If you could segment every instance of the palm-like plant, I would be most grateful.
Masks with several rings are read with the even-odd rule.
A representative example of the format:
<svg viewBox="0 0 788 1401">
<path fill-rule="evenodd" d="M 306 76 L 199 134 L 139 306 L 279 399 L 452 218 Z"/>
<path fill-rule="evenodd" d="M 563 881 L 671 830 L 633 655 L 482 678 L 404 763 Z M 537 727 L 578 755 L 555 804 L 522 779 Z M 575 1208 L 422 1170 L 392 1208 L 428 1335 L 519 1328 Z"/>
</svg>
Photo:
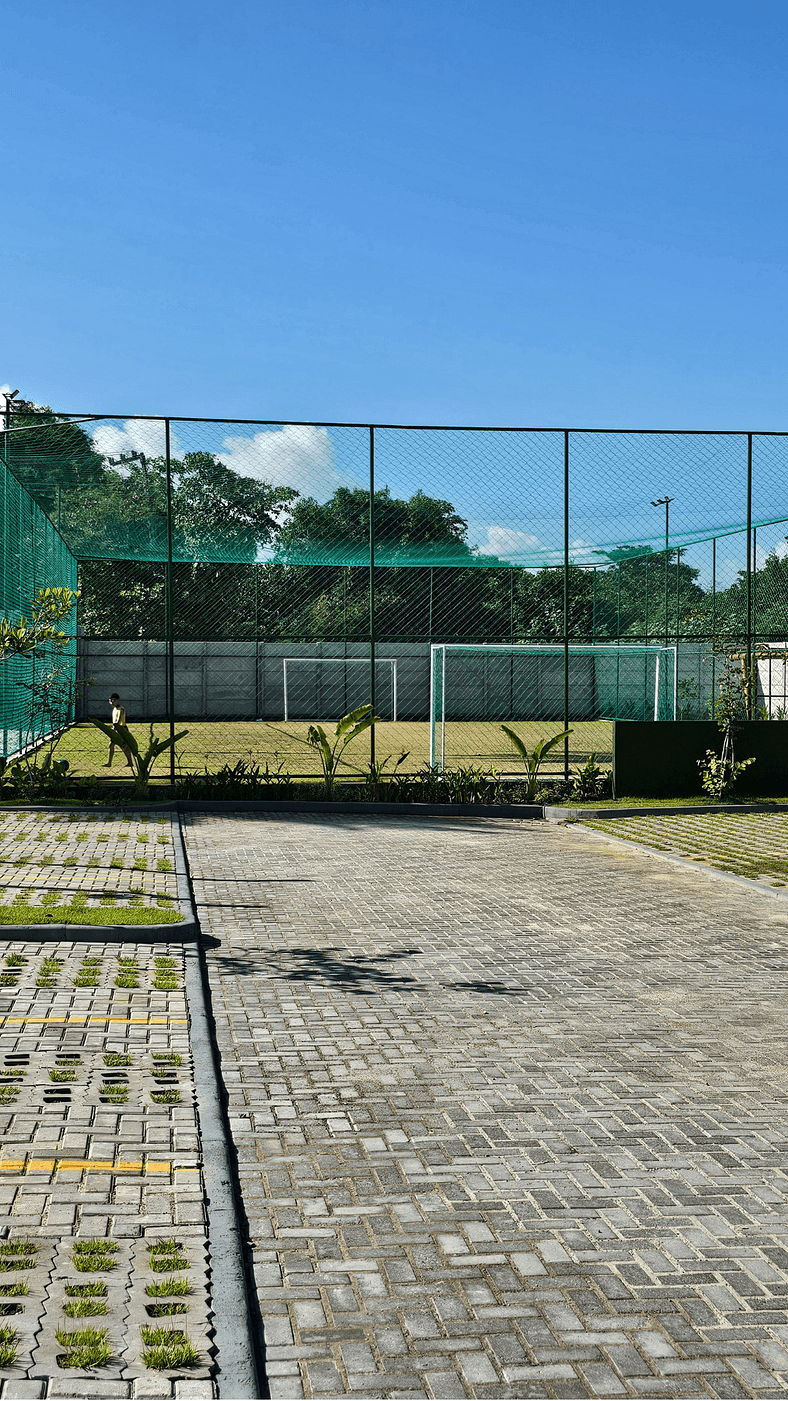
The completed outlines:
<svg viewBox="0 0 788 1401">
<path fill-rule="evenodd" d="M 375 723 L 380 721 L 380 717 L 374 716 L 372 704 L 367 704 L 343 716 L 337 723 L 331 739 L 322 725 L 310 725 L 305 741 L 317 752 L 320 759 L 326 793 L 329 798 L 333 797 L 338 768 L 346 748 L 351 742 Z"/>
<path fill-rule="evenodd" d="M 501 728 L 507 736 L 523 762 L 527 774 L 525 798 L 527 802 L 534 802 L 539 786 L 539 770 L 546 755 L 574 731 L 568 729 L 548 739 L 546 737 L 538 741 L 530 751 L 514 730 L 505 724 L 501 724 Z"/>
<path fill-rule="evenodd" d="M 134 774 L 136 795 L 144 798 L 148 797 L 151 770 L 157 758 L 189 733 L 187 729 L 171 737 L 169 735 L 162 739 L 155 739 L 153 731 L 153 722 L 150 722 L 150 730 L 147 748 L 143 754 L 136 739 L 127 726 L 95 720 L 92 722 L 113 742 L 130 755 Z"/>
</svg>

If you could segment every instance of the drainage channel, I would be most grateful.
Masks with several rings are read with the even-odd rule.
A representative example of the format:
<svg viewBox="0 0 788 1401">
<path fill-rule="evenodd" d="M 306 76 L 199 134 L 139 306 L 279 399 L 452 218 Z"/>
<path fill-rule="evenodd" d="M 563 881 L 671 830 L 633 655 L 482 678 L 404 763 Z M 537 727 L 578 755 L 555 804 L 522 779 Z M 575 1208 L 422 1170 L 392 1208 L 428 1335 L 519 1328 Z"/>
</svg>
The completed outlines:
<svg viewBox="0 0 788 1401">
<path fill-rule="evenodd" d="M 0 1395 L 4 1397 L 257 1397 L 237 1225 L 205 1007 L 199 943 L 182 941 L 178 925 L 144 930 L 30 929 L 3 928 L 0 944 Z M 193 917 L 177 818 L 171 834 L 180 906 Z"/>
</svg>

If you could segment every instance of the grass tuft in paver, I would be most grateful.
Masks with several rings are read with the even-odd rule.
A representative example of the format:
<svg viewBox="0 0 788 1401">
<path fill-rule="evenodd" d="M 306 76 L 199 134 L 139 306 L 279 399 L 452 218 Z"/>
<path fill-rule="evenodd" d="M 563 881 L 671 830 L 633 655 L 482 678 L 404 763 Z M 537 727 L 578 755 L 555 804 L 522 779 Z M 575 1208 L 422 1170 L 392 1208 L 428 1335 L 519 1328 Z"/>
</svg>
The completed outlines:
<svg viewBox="0 0 788 1401">
<path fill-rule="evenodd" d="M 80 1054 L 60 1054 L 56 1056 L 56 1066 L 76 1066 L 81 1065 L 82 1059 Z"/>
<path fill-rule="evenodd" d="M 20 1087 L 16 1084 L 0 1084 L 0 1106 L 14 1104 L 17 1098 Z"/>
<path fill-rule="evenodd" d="M 0 1244 L 0 1273 L 6 1273 L 15 1271 L 35 1268 L 37 1261 L 37 1253 L 38 1247 L 35 1243 L 26 1241 L 8 1241 Z"/>
<path fill-rule="evenodd" d="M 92 1368 L 108 1362 L 111 1356 L 111 1351 L 107 1342 L 107 1329 L 89 1328 L 70 1332 L 62 1326 L 56 1329 L 56 1339 L 67 1351 L 57 1357 L 58 1365 L 62 1368 Z"/>
<path fill-rule="evenodd" d="M 20 968 L 28 963 L 28 959 L 27 958 L 18 953 L 11 953 L 5 957 L 4 961 L 7 966 Z"/>
<path fill-rule="evenodd" d="M 163 873 L 168 873 L 172 871 L 172 862 L 167 858 L 158 858 L 156 867 L 157 871 Z"/>
<path fill-rule="evenodd" d="M 154 962 L 154 989 L 160 991 L 173 991 L 178 989 L 177 965 L 174 959 L 167 957 L 155 957 Z"/>
<path fill-rule="evenodd" d="M 8 1368 L 14 1365 L 17 1356 L 19 1339 L 16 1331 L 9 1327 L 0 1327 L 0 1367 Z"/>
<path fill-rule="evenodd" d="M 107 1052 L 104 1056 L 104 1065 L 107 1067 L 126 1067 L 133 1065 L 133 1056 L 127 1053 L 111 1052 Z"/>
<path fill-rule="evenodd" d="M 179 1271 L 188 1268 L 189 1262 L 184 1252 L 182 1244 L 176 1240 L 166 1240 L 149 1245 L 150 1259 L 150 1268 L 155 1273 L 159 1273 Z"/>
<path fill-rule="evenodd" d="M 14 972 L 4 972 L 0 972 L 0 987 L 11 987 L 15 988 L 18 986 L 19 978 L 19 974 Z"/>
<path fill-rule="evenodd" d="M 107 1292 L 107 1284 L 103 1281 L 93 1281 L 84 1283 L 70 1282 L 66 1283 L 65 1288 L 65 1292 L 68 1297 L 83 1298 L 93 1298 L 106 1296 Z"/>
<path fill-rule="evenodd" d="M 44 959 L 40 967 L 36 985 L 40 988 L 48 988 L 55 987 L 57 977 L 60 972 L 63 965 L 63 960 L 51 956 Z"/>
<path fill-rule="evenodd" d="M 0 1076 L 3 1080 L 18 1079 L 26 1076 L 27 1070 L 21 1067 L 3 1067 L 0 1071 Z"/>
<path fill-rule="evenodd" d="M 128 1102 L 129 1094 L 129 1086 L 115 1082 L 110 1083 L 102 1083 L 99 1090 L 101 1097 L 111 1104 L 121 1105 Z"/>
<path fill-rule="evenodd" d="M 64 1313 L 71 1318 L 79 1318 L 92 1316 L 107 1315 L 107 1304 L 104 1299 L 93 1297 L 85 1297 L 71 1300 L 63 1306 Z"/>
<path fill-rule="evenodd" d="M 170 1052 L 166 1053 L 153 1053 L 152 1058 L 156 1065 L 179 1066 L 182 1064 L 182 1057 L 179 1053 Z"/>
<path fill-rule="evenodd" d="M 171 1370 L 195 1364 L 199 1361 L 199 1354 L 184 1332 L 176 1329 L 148 1326 L 142 1326 L 143 1345 L 143 1360 L 148 1368 L 159 1370 Z"/>
<path fill-rule="evenodd" d="M 164 1105 L 174 1105 L 182 1102 L 180 1091 L 176 1088 L 163 1090 L 151 1091 L 150 1094 L 151 1099 L 154 1103 Z"/>
<path fill-rule="evenodd" d="M 74 980 L 75 987 L 93 987 L 98 985 L 100 980 L 100 969 L 89 968 L 87 969 L 81 969 L 77 974 Z"/>
<path fill-rule="evenodd" d="M 18 1297 L 27 1295 L 29 1292 L 29 1287 L 26 1281 L 17 1281 L 11 1284 L 0 1284 L 0 1298 Z"/>
<path fill-rule="evenodd" d="M 50 1081 L 54 1083 L 64 1083 L 76 1081 L 77 1077 L 76 1070 L 72 1068 L 62 1068 L 58 1069 L 50 1069 L 49 1074 Z"/>
<path fill-rule="evenodd" d="M 100 980 L 102 968 L 102 962 L 100 958 L 94 957 L 85 957 L 75 979 L 75 986 L 97 986 Z M 76 895 L 71 907 L 76 905 Z M 85 909 L 86 900 L 80 908 Z"/>
<path fill-rule="evenodd" d="M 122 958 L 118 958 L 118 971 L 115 981 L 115 986 L 119 988 L 126 988 L 133 989 L 139 987 L 138 966 L 135 959 Z"/>
<path fill-rule="evenodd" d="M 107 1272 L 115 1268 L 117 1263 L 113 1257 L 114 1253 L 117 1249 L 117 1244 L 104 1238 L 97 1238 L 92 1240 L 74 1242 L 73 1253 L 74 1266 L 78 1272 L 89 1273 L 102 1273 Z"/>
<path fill-rule="evenodd" d="M 173 1275 L 165 1279 L 154 1282 L 145 1286 L 145 1292 L 147 1296 L 155 1298 L 165 1298 L 173 1296 L 184 1296 L 192 1293 L 192 1287 L 188 1280 Z"/>
<path fill-rule="evenodd" d="M 176 1299 L 170 1299 L 156 1304 L 146 1305 L 146 1312 L 153 1318 L 165 1317 L 184 1314 L 188 1312 L 189 1305 Z"/>
</svg>

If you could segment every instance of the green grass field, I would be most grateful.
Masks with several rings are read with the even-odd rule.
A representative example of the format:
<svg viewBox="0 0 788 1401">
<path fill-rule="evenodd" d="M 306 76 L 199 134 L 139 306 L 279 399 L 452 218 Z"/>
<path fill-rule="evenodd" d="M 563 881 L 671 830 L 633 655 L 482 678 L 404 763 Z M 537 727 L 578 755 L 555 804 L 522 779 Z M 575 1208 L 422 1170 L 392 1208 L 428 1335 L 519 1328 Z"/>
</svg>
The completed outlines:
<svg viewBox="0 0 788 1401">
<path fill-rule="evenodd" d="M 275 771 L 280 767 L 294 776 L 317 776 L 321 770 L 317 755 L 305 741 L 310 722 L 177 721 L 176 728 L 190 732 L 176 747 L 176 773 L 215 771 L 240 759 Z M 487 771 L 494 767 L 504 774 L 516 775 L 521 771 L 510 743 L 496 722 L 450 722 L 446 724 L 445 761 L 446 768 L 474 765 Z M 58 744 L 57 757 L 68 759 L 74 775 L 120 778 L 130 774 L 122 755 L 116 751 L 112 769 L 106 768 L 108 740 L 91 722 L 82 722 L 69 729 Z M 414 772 L 429 761 L 429 725 L 425 721 L 382 722 L 376 726 L 376 752 L 378 760 L 389 758 L 389 770 L 404 751 L 408 755 L 399 772 Z M 612 761 L 612 723 L 604 721 L 574 723 L 570 743 L 570 764 L 581 764 L 593 750 L 603 765 Z M 363 735 L 348 747 L 343 771 L 349 776 L 368 768 L 370 748 L 368 735 Z M 541 738 L 559 733 L 560 723 L 545 721 L 512 722 L 529 748 Z M 556 775 L 563 771 L 563 744 L 549 755 L 542 772 Z M 169 781 L 169 756 L 159 758 L 153 774 L 154 781 Z M 132 723 L 129 728 L 142 745 L 147 741 L 148 726 Z M 161 738 L 169 732 L 166 723 L 154 723 L 154 734 Z M 323 722 L 330 733 L 333 722 Z"/>
</svg>

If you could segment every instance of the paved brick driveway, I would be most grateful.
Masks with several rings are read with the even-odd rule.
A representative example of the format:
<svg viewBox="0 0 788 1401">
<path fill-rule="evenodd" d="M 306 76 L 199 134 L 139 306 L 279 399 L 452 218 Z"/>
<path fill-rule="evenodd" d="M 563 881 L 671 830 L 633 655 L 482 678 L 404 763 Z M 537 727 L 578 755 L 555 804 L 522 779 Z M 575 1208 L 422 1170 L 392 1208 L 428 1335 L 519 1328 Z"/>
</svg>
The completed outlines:
<svg viewBox="0 0 788 1401">
<path fill-rule="evenodd" d="M 255 1260 L 272 1396 L 454 1397 L 778 1396 L 788 1393 L 788 1223 L 785 1143 L 788 1118 L 788 916 L 777 901 L 613 846 L 588 830 L 494 820 L 191 815 L 186 840 L 204 929 L 221 941 L 209 954 L 213 999 Z"/>
</svg>

